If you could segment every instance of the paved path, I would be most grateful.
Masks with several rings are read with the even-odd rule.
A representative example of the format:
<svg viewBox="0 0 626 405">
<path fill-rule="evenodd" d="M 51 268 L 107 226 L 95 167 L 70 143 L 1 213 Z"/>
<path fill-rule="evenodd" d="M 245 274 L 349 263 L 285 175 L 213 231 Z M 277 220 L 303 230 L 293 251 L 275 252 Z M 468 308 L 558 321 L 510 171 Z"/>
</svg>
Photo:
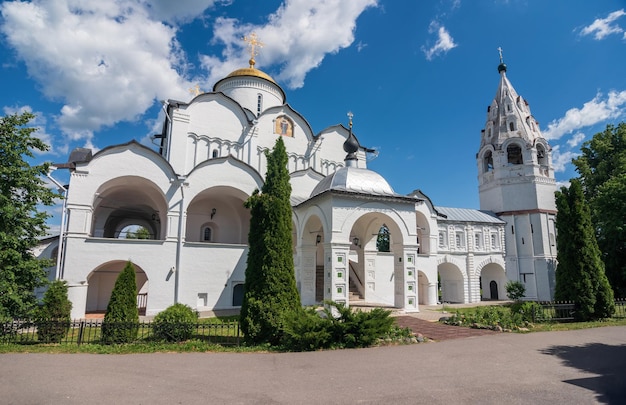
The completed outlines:
<svg viewBox="0 0 626 405">
<path fill-rule="evenodd" d="M 401 327 L 409 327 L 415 334 L 419 333 L 431 340 L 438 341 L 479 336 L 487 335 L 491 334 L 498 333 L 490 330 L 480 329 L 475 329 L 464 327 L 447 325 L 434 321 L 428 321 L 412 316 L 397 316 L 395 318 L 397 324 Z"/>
<path fill-rule="evenodd" d="M 626 397 L 626 327 L 607 327 L 577 331 L 522 334 L 505 333 L 404 346 L 306 353 L 215 353 L 123 355 L 53 354 L 0 354 L 0 404 L 9 404 L 343 404 L 566 404 L 570 405 L 596 403 L 623 404 Z"/>
</svg>

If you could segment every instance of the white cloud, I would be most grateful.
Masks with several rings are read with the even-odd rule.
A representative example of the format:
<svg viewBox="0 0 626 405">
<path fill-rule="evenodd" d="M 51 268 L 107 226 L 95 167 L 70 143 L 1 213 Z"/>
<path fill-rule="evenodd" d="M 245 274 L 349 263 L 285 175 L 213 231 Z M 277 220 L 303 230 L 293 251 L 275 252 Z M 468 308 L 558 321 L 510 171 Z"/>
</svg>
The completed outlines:
<svg viewBox="0 0 626 405">
<path fill-rule="evenodd" d="M 606 18 L 602 19 L 601 18 L 594 20 L 594 22 L 588 26 L 582 28 L 581 33 L 582 36 L 594 34 L 594 39 L 601 40 L 611 34 L 618 34 L 624 31 L 621 27 L 616 24 L 613 24 L 617 19 L 625 15 L 626 13 L 623 9 L 612 12 Z M 626 38 L 626 34 L 624 34 L 625 39 Z"/>
<path fill-rule="evenodd" d="M 581 128 L 591 126 L 606 120 L 618 118 L 626 113 L 626 91 L 617 92 L 612 90 L 605 99 L 601 93 L 597 94 L 591 101 L 584 103 L 582 108 L 573 108 L 567 111 L 564 117 L 555 120 L 548 124 L 547 130 L 543 130 L 543 136 L 549 140 L 561 138 L 564 135 L 580 129 Z"/>
<path fill-rule="evenodd" d="M 423 45 L 422 50 L 425 55 L 427 60 L 431 60 L 435 57 L 446 53 L 457 46 L 452 37 L 447 30 L 436 21 L 432 21 L 429 27 L 429 33 L 437 32 L 437 40 L 435 44 L 429 48 Z"/>
<path fill-rule="evenodd" d="M 561 152 L 560 149 L 560 145 L 555 145 L 552 150 L 552 161 L 555 172 L 564 172 L 567 165 L 571 164 L 572 159 L 580 155 L 580 153 L 575 152 L 571 151 L 567 151 Z"/>
<path fill-rule="evenodd" d="M 178 9 L 174 9 L 164 0 L 155 3 L 149 8 L 145 3 L 129 0 L 85 2 L 77 0 L 56 0 L 52 1 L 6 2 L 0 5 L 3 21 L 0 29 L 6 36 L 8 44 L 16 50 L 19 59 L 23 60 L 30 75 L 39 83 L 44 94 L 53 100 L 61 100 L 64 104 L 57 119 L 59 126 L 70 141 L 84 140 L 87 145 L 92 142 L 93 132 L 121 121 L 137 119 L 158 98 L 176 97 L 186 95 L 189 84 L 176 70 L 183 65 L 185 58 L 175 38 L 177 28 L 152 19 L 152 14 L 171 20 L 188 18 L 214 2 L 206 0 L 200 3 L 190 1 L 176 2 Z"/>
<path fill-rule="evenodd" d="M 256 59 L 258 68 L 265 69 L 273 64 L 281 67 L 276 79 L 286 83 L 289 88 L 298 88 L 304 86 L 304 78 L 309 71 L 319 66 L 327 54 L 332 54 L 350 46 L 354 41 L 354 34 L 357 18 L 366 9 L 377 5 L 377 0 L 353 0 L 349 1 L 323 0 L 312 2 L 308 0 L 286 0 L 277 11 L 269 16 L 267 24 L 259 26 L 243 23 L 233 18 L 217 18 L 214 25 L 214 41 L 226 45 L 221 57 L 204 55 L 201 59 L 203 67 L 210 73 L 206 83 L 213 83 L 232 71 L 247 65 L 249 55 L 241 38 L 254 31 L 264 44 L 263 50 Z"/>
<path fill-rule="evenodd" d="M 569 188 L 571 184 L 569 180 L 565 181 L 557 181 L 556 183 L 556 187 L 558 191 L 559 189 L 560 191 L 561 187 Z"/>
<path fill-rule="evenodd" d="M 568 146 L 572 148 L 573 148 L 581 144 L 581 143 L 584 139 L 586 135 L 582 132 L 578 132 L 567 141 Z"/>
</svg>

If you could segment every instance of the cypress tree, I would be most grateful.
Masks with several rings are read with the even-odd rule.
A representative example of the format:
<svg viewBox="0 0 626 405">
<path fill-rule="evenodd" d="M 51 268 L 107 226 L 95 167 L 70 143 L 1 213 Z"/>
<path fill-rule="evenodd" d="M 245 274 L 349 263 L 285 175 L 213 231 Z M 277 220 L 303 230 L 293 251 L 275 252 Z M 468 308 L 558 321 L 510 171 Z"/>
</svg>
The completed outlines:
<svg viewBox="0 0 626 405">
<path fill-rule="evenodd" d="M 604 270 L 604 266 L 591 222 L 590 211 L 583 195 L 581 183 L 578 179 L 573 179 L 569 188 L 562 187 L 556 194 L 557 209 L 558 209 L 556 225 L 559 236 L 557 243 L 557 253 L 558 267 L 556 275 L 555 299 L 561 301 L 574 301 L 576 305 L 576 311 L 575 315 L 578 320 L 589 320 L 610 317 L 615 310 L 613 293 Z"/>
<path fill-rule="evenodd" d="M 127 343 L 131 342 L 137 338 L 139 317 L 136 300 L 137 292 L 135 269 L 132 263 L 128 261 L 125 267 L 119 275 L 112 291 L 103 322 L 102 329 L 102 339 L 104 343 Z"/>
<path fill-rule="evenodd" d="M 56 280 L 50 284 L 43 297 L 43 305 L 38 309 L 36 319 L 38 340 L 47 343 L 59 343 L 65 336 L 70 326 L 72 304 L 68 298 L 68 287 L 66 281 Z"/>
<path fill-rule="evenodd" d="M 287 318 L 295 311 L 301 311 L 300 299 L 295 280 L 292 250 L 292 212 L 290 200 L 291 189 L 287 167 L 288 160 L 283 140 L 279 137 L 271 153 L 266 152 L 267 162 L 267 172 L 265 182 L 260 194 L 257 189 L 246 202 L 246 207 L 251 210 L 251 219 L 248 239 L 249 249 L 245 274 L 244 297 L 242 305 L 240 319 L 246 342 L 252 344 L 267 343 L 279 345 Z"/>
</svg>

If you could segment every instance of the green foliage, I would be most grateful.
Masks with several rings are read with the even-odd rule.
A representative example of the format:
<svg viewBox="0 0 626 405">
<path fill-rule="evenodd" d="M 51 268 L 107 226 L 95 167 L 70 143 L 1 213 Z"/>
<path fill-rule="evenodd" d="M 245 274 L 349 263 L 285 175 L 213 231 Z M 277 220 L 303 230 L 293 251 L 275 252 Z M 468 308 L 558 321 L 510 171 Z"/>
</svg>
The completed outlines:
<svg viewBox="0 0 626 405">
<path fill-rule="evenodd" d="M 515 301 L 519 300 L 524 297 L 525 293 L 525 288 L 524 284 L 518 281 L 510 281 L 506 284 L 505 288 L 508 298 Z"/>
<path fill-rule="evenodd" d="M 503 329 L 514 329 L 528 326 L 528 321 L 524 320 L 525 316 L 518 312 L 514 312 L 509 308 L 505 306 L 482 306 L 463 313 L 456 313 L 443 322 L 447 324 L 459 326 L 467 326 L 482 329 L 493 329 L 500 327 Z"/>
<path fill-rule="evenodd" d="M 68 298 L 68 289 L 66 281 L 57 280 L 51 283 L 44 295 L 42 306 L 38 309 L 36 317 L 37 332 L 38 340 L 42 342 L 51 343 L 59 343 L 65 337 L 70 325 L 72 304 Z"/>
<path fill-rule="evenodd" d="M 256 344 L 269 343 L 276 346 L 281 340 L 286 319 L 290 314 L 301 312 L 300 298 L 296 287 L 292 249 L 292 213 L 290 199 L 291 189 L 287 167 L 287 155 L 282 138 L 279 137 L 271 153 L 267 153 L 267 173 L 262 192 L 255 191 L 245 204 L 251 211 L 251 219 L 248 240 L 249 248 L 245 276 L 244 297 L 241 310 L 241 325 L 247 344 Z"/>
<path fill-rule="evenodd" d="M 34 288 L 45 285 L 46 281 L 45 267 L 49 266 L 48 261 L 37 260 L 30 250 L 38 244 L 38 239 L 47 233 L 46 219 L 50 216 L 45 212 L 38 212 L 38 205 L 49 206 L 54 205 L 54 198 L 61 197 L 47 188 L 41 177 L 48 173 L 49 164 L 31 166 L 26 159 L 34 157 L 34 151 L 48 151 L 48 146 L 33 134 L 37 129 L 25 126 L 35 117 L 29 112 L 0 117 L 0 316 L 15 318 L 31 316 L 37 305 Z"/>
<path fill-rule="evenodd" d="M 156 338 L 170 342 L 180 342 L 191 338 L 198 322 L 198 313 L 187 305 L 178 303 L 169 307 L 165 310 L 156 315 L 153 321 L 153 331 Z"/>
<path fill-rule="evenodd" d="M 580 178 L 585 198 L 591 209 L 591 219 L 606 268 L 606 274 L 616 296 L 626 298 L 626 226 L 624 220 L 626 216 L 626 123 L 621 123 L 617 126 L 608 125 L 605 131 L 595 134 L 593 138 L 583 144 L 581 150 L 582 154 L 573 161 Z"/>
<path fill-rule="evenodd" d="M 563 187 L 556 193 L 557 213 L 556 225 L 559 236 L 557 243 L 557 260 L 559 264 L 556 274 L 555 301 L 572 301 L 576 302 L 575 316 L 577 320 L 590 320 L 610 317 L 615 310 L 613 294 L 607 278 L 604 272 L 604 267 L 591 222 L 589 208 L 584 198 L 581 182 L 573 178 L 569 189 Z"/>
<path fill-rule="evenodd" d="M 520 301 L 516 301 L 509 307 L 511 312 L 514 314 L 520 314 L 523 321 L 528 322 L 543 322 L 549 320 L 544 318 L 543 313 L 544 313 L 543 308 L 539 303 L 530 301 L 524 302 Z"/>
<path fill-rule="evenodd" d="M 134 231 L 128 231 L 126 234 L 126 239 L 152 239 L 152 236 L 149 230 L 143 227 L 139 227 Z"/>
<path fill-rule="evenodd" d="M 125 267 L 119 275 L 113 288 L 102 325 L 102 341 L 107 344 L 118 343 L 128 343 L 134 341 L 137 337 L 139 316 L 136 302 L 137 290 L 135 269 L 132 263 L 128 261 Z"/>
<path fill-rule="evenodd" d="M 370 312 L 354 311 L 342 304 L 329 302 L 321 315 L 314 309 L 308 309 L 298 314 L 292 313 L 285 326 L 282 344 L 287 350 L 300 351 L 306 351 L 331 348 L 345 348 L 368 347 L 376 343 L 382 338 L 391 336 L 394 331 L 392 327 L 394 320 L 390 316 L 391 312 L 377 307 Z"/>
<path fill-rule="evenodd" d="M 390 232 L 387 226 L 384 223 L 378 232 L 376 244 L 377 251 L 382 252 L 390 252 Z"/>
</svg>

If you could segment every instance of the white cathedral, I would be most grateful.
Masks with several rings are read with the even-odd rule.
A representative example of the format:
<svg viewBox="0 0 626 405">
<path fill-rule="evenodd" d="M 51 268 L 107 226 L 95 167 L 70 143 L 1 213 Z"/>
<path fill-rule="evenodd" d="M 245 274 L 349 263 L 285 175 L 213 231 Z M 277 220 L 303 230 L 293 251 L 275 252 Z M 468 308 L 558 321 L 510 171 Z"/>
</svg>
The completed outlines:
<svg viewBox="0 0 626 405">
<path fill-rule="evenodd" d="M 499 65 L 500 83 L 489 108 L 477 155 L 480 210 L 438 207 L 420 190 L 400 196 L 381 175 L 367 169 L 367 156 L 375 151 L 359 144 L 351 126 L 334 125 L 315 133 L 303 116 L 286 103 L 286 93 L 269 75 L 255 68 L 253 57 L 248 68 L 238 69 L 216 83 L 212 92 L 199 93 L 189 102 L 170 100 L 164 103 L 165 119 L 157 151 L 133 141 L 104 148 L 93 155 L 89 149 L 75 149 L 66 164 L 56 166 L 70 170 L 60 236 L 43 240 L 36 254 L 57 259 L 49 277 L 68 281 L 73 319 L 105 310 L 116 278 L 129 259 L 136 267 L 140 312 L 152 316 L 178 301 L 200 311 L 236 310 L 242 304 L 250 215 L 243 202 L 263 184 L 266 167 L 265 154 L 281 136 L 288 152 L 292 191 L 293 223 L 292 241 L 296 280 L 303 306 L 330 300 L 352 305 L 393 307 L 406 312 L 419 311 L 419 306 L 442 302 L 461 303 L 506 299 L 505 285 L 509 279 L 523 282 L 528 300 L 551 300 L 556 260 L 555 233 L 555 182 L 550 149 L 524 99 L 518 95 L 507 78 L 504 62 Z M 148 231 L 150 239 L 127 239 L 127 230 L 141 227 Z M 389 251 L 378 251 L 377 240 L 381 232 L 389 234 Z"/>
</svg>

